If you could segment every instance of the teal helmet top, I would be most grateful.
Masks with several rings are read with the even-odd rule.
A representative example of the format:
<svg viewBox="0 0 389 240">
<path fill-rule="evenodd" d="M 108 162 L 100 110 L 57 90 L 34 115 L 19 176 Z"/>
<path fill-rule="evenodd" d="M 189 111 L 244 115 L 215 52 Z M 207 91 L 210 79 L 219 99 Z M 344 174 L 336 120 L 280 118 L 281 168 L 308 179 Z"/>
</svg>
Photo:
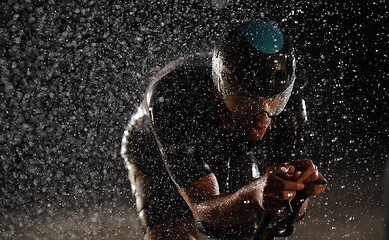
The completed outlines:
<svg viewBox="0 0 389 240">
<path fill-rule="evenodd" d="M 280 51 L 283 46 L 284 42 L 284 37 L 280 29 L 269 23 L 261 21 L 254 21 L 250 21 L 238 22 L 237 25 L 243 36 L 255 49 L 263 53 L 268 54 L 274 54 Z"/>
<path fill-rule="evenodd" d="M 294 52 L 284 34 L 279 28 L 272 24 L 261 20 L 249 20 L 245 21 L 238 21 L 231 24 L 214 50 L 212 62 L 212 75 L 215 87 L 222 95 L 237 94 L 249 94 L 260 97 L 265 97 L 269 98 L 282 94 L 286 98 L 285 105 L 289 98 L 295 78 L 295 61 Z"/>
</svg>

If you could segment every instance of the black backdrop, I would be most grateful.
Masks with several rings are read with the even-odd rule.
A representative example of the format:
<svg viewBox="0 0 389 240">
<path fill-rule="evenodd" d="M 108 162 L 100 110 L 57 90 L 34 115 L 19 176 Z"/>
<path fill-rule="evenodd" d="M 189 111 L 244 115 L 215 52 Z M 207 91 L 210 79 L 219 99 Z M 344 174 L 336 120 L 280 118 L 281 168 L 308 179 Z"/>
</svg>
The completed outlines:
<svg viewBox="0 0 389 240">
<path fill-rule="evenodd" d="M 364 199 L 367 194 L 373 205 L 382 209 L 382 189 L 383 163 L 388 150 L 388 117 L 387 24 L 388 6 L 382 0 L 360 4 L 348 1 L 342 3 L 291 1 L 286 5 L 281 1 L 262 2 L 258 1 L 162 1 L 53 1 L 9 0 L 0 2 L 0 200 L 0 218 L 4 237 L 13 237 L 7 229 L 20 227 L 20 219 L 38 216 L 56 216 L 59 210 L 86 209 L 99 203 L 112 208 L 131 205 L 129 184 L 120 154 L 120 144 L 122 132 L 140 98 L 149 76 L 169 61 L 184 54 L 210 50 L 228 19 L 245 19 L 263 16 L 283 23 L 288 34 L 294 42 L 298 53 L 298 80 L 307 82 L 305 89 L 310 127 L 309 147 L 312 157 L 319 163 L 329 179 L 339 179 L 331 186 L 336 191 L 338 184 L 358 189 L 357 197 Z M 375 190 L 373 195 L 363 189 Z M 343 192 L 345 198 L 349 197 L 349 192 Z"/>
</svg>

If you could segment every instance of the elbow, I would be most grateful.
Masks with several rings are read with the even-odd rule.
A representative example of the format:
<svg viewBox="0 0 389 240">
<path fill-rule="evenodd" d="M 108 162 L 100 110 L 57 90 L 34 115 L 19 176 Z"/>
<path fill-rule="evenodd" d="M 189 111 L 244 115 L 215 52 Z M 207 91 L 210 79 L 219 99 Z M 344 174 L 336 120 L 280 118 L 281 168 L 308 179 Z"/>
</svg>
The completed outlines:
<svg viewBox="0 0 389 240">
<path fill-rule="evenodd" d="M 192 212 L 194 219 L 196 219 L 196 227 L 197 231 L 210 238 L 219 238 L 223 237 L 220 233 L 221 230 L 218 229 L 214 226 L 210 224 L 210 223 L 212 219 L 212 215 L 209 211 L 205 210 L 208 208 L 201 207 L 198 203 L 191 202 L 190 201 L 188 205 Z"/>
<path fill-rule="evenodd" d="M 199 204 L 193 203 L 195 204 L 190 204 L 189 206 L 195 219 L 198 221 L 203 222 L 212 222 L 213 217 L 212 214 L 207 207 L 201 206 L 201 204 Z"/>
</svg>

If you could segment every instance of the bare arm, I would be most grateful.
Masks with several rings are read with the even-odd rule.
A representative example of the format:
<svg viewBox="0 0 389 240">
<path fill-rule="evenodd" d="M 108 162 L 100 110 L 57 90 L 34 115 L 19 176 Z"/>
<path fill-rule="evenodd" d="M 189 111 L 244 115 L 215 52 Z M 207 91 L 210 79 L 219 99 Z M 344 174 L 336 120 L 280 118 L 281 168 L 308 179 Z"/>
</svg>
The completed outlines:
<svg viewBox="0 0 389 240">
<path fill-rule="evenodd" d="M 218 183 L 214 174 L 209 174 L 186 187 L 180 189 L 179 192 L 185 200 L 192 211 L 196 219 L 207 223 L 219 229 L 242 224 L 250 220 L 261 208 L 270 209 L 281 209 L 285 207 L 285 201 L 293 198 L 297 191 L 304 188 L 304 184 L 281 179 L 275 176 L 266 174 L 251 182 L 234 192 L 220 196 Z"/>
<path fill-rule="evenodd" d="M 237 225 L 246 222 L 253 217 L 260 209 L 259 203 L 249 195 L 253 194 L 250 186 L 245 186 L 235 192 L 224 195 L 219 195 L 219 188 L 218 183 L 214 174 L 209 174 L 189 186 L 179 190 L 181 194 L 191 209 L 196 219 L 206 222 L 217 228 L 229 227 L 233 225 Z M 250 185 L 253 185 L 257 182 L 258 186 L 262 181 L 256 181 Z"/>
</svg>

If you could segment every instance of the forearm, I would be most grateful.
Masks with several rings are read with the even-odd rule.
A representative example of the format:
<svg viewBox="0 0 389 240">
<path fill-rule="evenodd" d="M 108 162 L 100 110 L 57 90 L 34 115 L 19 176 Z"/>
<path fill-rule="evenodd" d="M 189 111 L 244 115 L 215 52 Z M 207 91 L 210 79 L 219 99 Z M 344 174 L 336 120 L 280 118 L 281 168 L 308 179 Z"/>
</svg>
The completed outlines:
<svg viewBox="0 0 389 240">
<path fill-rule="evenodd" d="M 261 209 L 258 199 L 255 195 L 258 195 L 257 190 L 263 182 L 261 178 L 260 178 L 250 183 L 249 183 L 236 191 L 225 195 L 219 195 L 218 191 L 213 192 L 213 194 L 208 194 L 208 197 L 196 198 L 194 195 L 190 196 L 190 191 L 180 191 L 182 195 L 188 204 L 197 220 L 202 221 L 219 229 L 243 224 L 253 218 Z"/>
</svg>

